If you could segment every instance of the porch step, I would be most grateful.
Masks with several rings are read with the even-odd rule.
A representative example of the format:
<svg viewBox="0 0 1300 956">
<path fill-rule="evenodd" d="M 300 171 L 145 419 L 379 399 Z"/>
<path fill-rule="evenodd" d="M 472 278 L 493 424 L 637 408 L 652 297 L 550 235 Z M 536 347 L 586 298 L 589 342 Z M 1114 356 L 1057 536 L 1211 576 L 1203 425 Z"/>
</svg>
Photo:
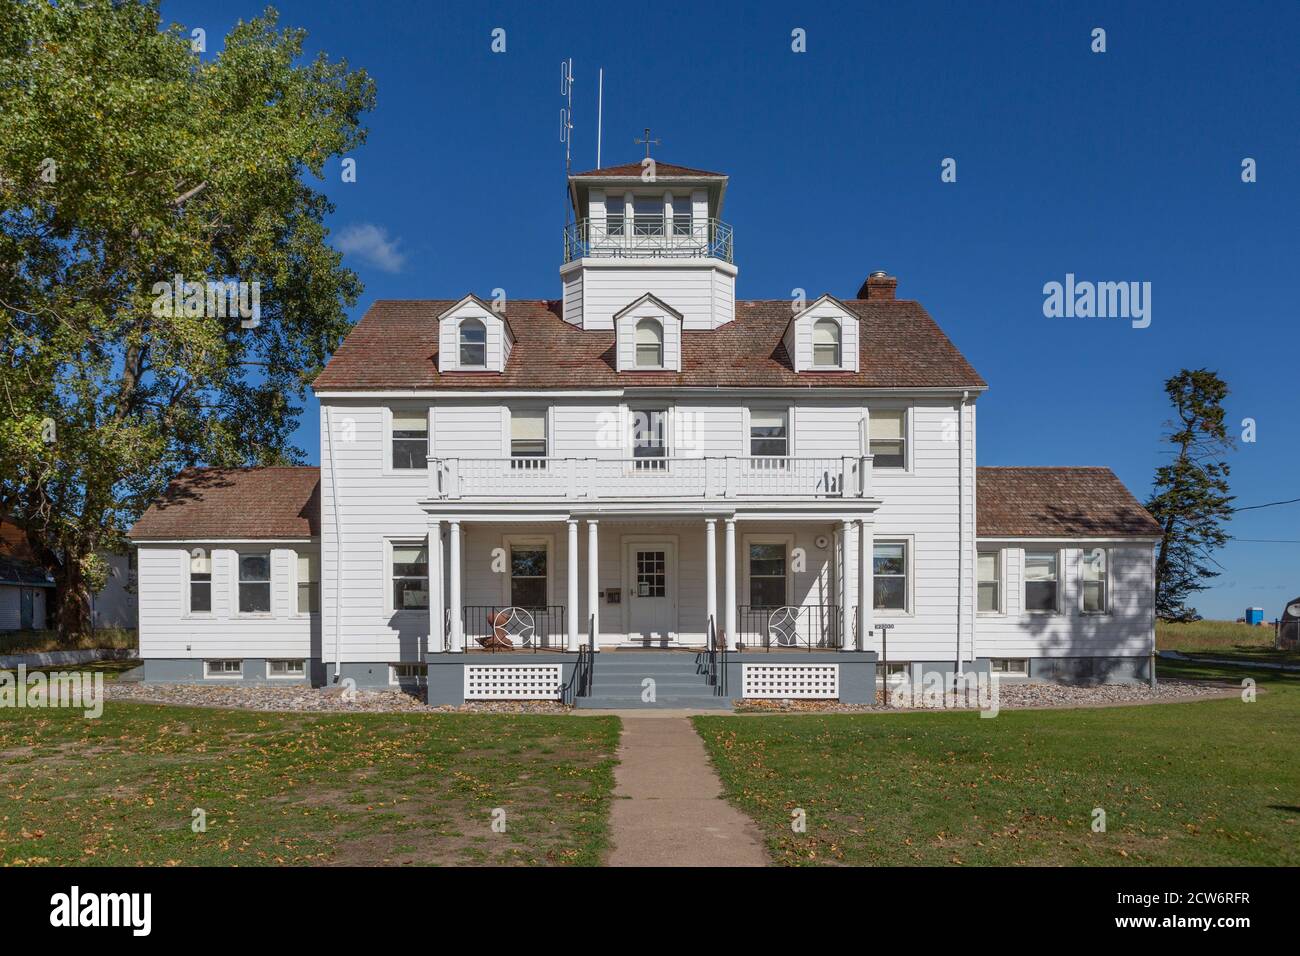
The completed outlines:
<svg viewBox="0 0 1300 956">
<path fill-rule="evenodd" d="M 706 659 L 703 654 L 666 651 L 638 650 L 629 652 L 599 653 L 595 658 L 592 684 L 593 696 L 576 699 L 576 706 L 584 708 L 615 709 L 671 709 L 675 708 L 728 709 L 731 705 L 729 700 L 718 696 L 707 682 L 704 670 Z M 656 699 L 652 704 L 642 700 L 643 682 L 648 678 L 654 680 Z"/>
<path fill-rule="evenodd" d="M 608 709 L 612 710 L 633 709 L 730 709 L 732 703 L 729 699 L 710 695 L 670 696 L 657 695 L 655 703 L 642 702 L 639 692 L 635 694 L 623 695 L 606 695 L 576 698 L 575 707 L 586 709 Z"/>
</svg>

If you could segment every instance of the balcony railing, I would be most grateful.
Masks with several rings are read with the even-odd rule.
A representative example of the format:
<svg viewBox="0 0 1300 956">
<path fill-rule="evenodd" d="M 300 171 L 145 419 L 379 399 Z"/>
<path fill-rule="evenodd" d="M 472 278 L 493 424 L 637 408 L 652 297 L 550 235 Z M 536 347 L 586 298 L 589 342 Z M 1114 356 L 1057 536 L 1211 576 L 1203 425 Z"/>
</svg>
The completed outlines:
<svg viewBox="0 0 1300 956">
<path fill-rule="evenodd" d="M 733 232 L 730 225 L 717 219 L 689 219 L 656 215 L 640 215 L 619 219 L 582 219 L 566 226 L 564 234 L 564 261 L 569 262 L 584 257 L 651 258 L 685 258 L 694 257 L 717 258 L 730 263 L 734 261 Z"/>
<path fill-rule="evenodd" d="M 580 458 L 429 458 L 431 497 L 443 499 L 487 499 L 728 498 L 751 497 L 780 498 L 850 498 L 866 496 L 870 487 L 871 455 L 834 458 L 742 457 Z"/>
</svg>

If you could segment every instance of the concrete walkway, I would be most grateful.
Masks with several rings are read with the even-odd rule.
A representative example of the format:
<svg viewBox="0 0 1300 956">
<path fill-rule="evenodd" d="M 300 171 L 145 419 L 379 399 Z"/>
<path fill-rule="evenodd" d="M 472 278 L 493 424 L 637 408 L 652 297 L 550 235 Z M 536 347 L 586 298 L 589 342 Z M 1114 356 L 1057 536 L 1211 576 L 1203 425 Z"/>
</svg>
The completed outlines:
<svg viewBox="0 0 1300 956">
<path fill-rule="evenodd" d="M 767 861 L 755 823 L 722 799 L 722 786 L 690 721 L 683 717 L 637 716 L 623 716 L 611 822 L 613 849 L 608 863 L 615 866 L 764 866 Z"/>
</svg>

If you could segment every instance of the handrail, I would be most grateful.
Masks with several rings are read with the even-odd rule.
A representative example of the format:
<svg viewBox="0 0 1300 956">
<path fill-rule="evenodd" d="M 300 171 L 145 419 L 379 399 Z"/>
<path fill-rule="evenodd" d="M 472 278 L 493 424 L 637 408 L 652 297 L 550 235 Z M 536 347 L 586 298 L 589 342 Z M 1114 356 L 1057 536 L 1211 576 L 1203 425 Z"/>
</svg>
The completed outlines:
<svg viewBox="0 0 1300 956">
<path fill-rule="evenodd" d="M 734 261 L 733 228 L 728 224 L 716 218 L 692 218 L 688 223 L 685 218 L 641 215 L 629 218 L 614 217 L 613 224 L 607 219 L 581 219 L 567 225 L 564 232 L 564 263 L 589 257 L 600 258 L 718 258 L 730 263 Z"/>
<path fill-rule="evenodd" d="M 717 651 L 716 642 L 717 636 L 714 616 L 710 614 L 708 618 L 706 647 L 707 649 L 706 680 L 708 684 L 716 689 L 717 685 Z"/>
<path fill-rule="evenodd" d="M 569 679 L 561 688 L 561 703 L 573 705 L 578 697 L 591 697 L 592 684 L 591 675 L 594 662 L 594 657 L 589 644 L 580 644 L 574 670 Z"/>
</svg>

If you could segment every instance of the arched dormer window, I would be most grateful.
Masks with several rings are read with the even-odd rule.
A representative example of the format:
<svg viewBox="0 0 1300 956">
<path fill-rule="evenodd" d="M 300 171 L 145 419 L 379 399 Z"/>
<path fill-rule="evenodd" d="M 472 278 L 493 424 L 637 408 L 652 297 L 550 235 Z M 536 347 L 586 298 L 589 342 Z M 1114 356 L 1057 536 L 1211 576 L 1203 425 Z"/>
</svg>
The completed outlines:
<svg viewBox="0 0 1300 956">
<path fill-rule="evenodd" d="M 480 368 L 486 366 L 486 327 L 482 321 L 472 318 L 467 318 L 460 323 L 458 331 L 459 368 Z"/>
<path fill-rule="evenodd" d="M 663 326 L 657 319 L 646 318 L 638 321 L 635 330 L 635 364 L 637 368 L 662 368 L 664 359 Z"/>
<path fill-rule="evenodd" d="M 824 318 L 816 321 L 813 327 L 813 367 L 822 367 L 837 368 L 841 366 L 841 327 L 834 319 Z"/>
</svg>

